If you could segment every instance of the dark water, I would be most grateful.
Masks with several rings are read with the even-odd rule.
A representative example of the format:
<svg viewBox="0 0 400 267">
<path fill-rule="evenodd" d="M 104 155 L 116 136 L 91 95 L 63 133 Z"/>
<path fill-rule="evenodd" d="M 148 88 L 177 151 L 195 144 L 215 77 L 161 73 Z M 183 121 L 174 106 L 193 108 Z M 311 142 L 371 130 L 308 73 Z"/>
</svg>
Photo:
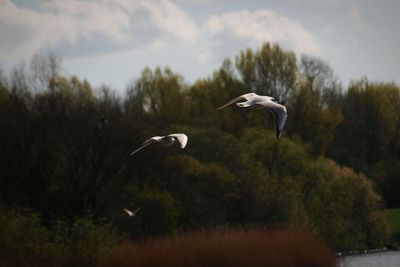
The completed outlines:
<svg viewBox="0 0 400 267">
<path fill-rule="evenodd" d="M 338 266 L 341 267 L 400 267 L 400 251 L 391 251 L 387 252 L 383 252 L 360 255 L 356 255 L 343 257 L 338 258 Z"/>
</svg>

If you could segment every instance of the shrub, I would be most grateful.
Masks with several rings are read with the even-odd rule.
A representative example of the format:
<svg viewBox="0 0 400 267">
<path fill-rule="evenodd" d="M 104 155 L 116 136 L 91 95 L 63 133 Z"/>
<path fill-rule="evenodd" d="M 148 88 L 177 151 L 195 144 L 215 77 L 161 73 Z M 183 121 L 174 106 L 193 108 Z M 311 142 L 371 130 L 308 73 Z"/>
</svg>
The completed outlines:
<svg viewBox="0 0 400 267">
<path fill-rule="evenodd" d="M 88 266 L 92 266 L 97 263 L 97 258 L 108 249 L 117 244 L 121 239 L 109 223 L 101 222 L 96 223 L 89 218 L 77 219 L 72 225 L 59 221 L 51 228 L 47 228 L 43 226 L 37 213 L 27 209 L 18 208 L 0 207 L 0 227 L 2 230 L 0 234 L 0 266 Z"/>
<path fill-rule="evenodd" d="M 0 227 L 1 231 L 0 236 L 0 266 L 40 266 L 40 263 L 48 263 L 50 267 L 55 261 L 56 256 L 57 258 L 58 247 L 49 242 L 50 234 L 48 230 L 42 226 L 38 215 L 30 210 L 27 209 L 0 207 Z"/>
</svg>

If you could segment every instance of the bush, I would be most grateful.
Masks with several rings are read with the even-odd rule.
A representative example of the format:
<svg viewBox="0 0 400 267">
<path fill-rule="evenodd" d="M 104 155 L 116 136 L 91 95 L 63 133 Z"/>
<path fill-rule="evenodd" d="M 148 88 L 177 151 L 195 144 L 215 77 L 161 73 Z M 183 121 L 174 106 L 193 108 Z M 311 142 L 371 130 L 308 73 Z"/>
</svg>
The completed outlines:
<svg viewBox="0 0 400 267">
<path fill-rule="evenodd" d="M 353 170 L 339 166 L 332 161 L 322 158 L 315 158 L 307 148 L 301 143 L 288 139 L 276 141 L 272 134 L 263 130 L 249 129 L 244 131 L 241 141 L 247 144 L 247 149 L 254 167 L 261 163 L 261 168 L 269 172 L 267 176 L 256 188 L 265 188 L 267 199 L 262 206 L 265 208 L 271 206 L 276 208 L 269 212 L 280 218 L 279 222 L 306 225 L 312 229 L 337 250 L 360 249 L 381 247 L 386 240 L 386 225 L 383 209 L 383 204 L 379 195 L 375 192 L 372 184 L 364 175 L 355 173 Z M 261 207 L 258 212 L 262 213 L 263 209 Z"/>
<path fill-rule="evenodd" d="M 348 168 L 341 167 L 330 161 L 322 159 L 310 165 L 305 175 L 310 179 L 304 190 L 306 199 L 305 206 L 310 217 L 310 221 L 313 228 L 332 246 L 337 250 L 368 249 L 380 247 L 383 245 L 387 237 L 386 223 L 383 210 L 383 204 L 381 198 L 373 189 L 372 183 L 362 174 L 358 174 Z"/>
<path fill-rule="evenodd" d="M 47 228 L 43 226 L 38 215 L 34 212 L 27 209 L 15 208 L 1 207 L 0 211 L 0 227 L 2 230 L 0 238 L 0 266 L 92 266 L 97 263 L 97 258 L 106 251 L 117 244 L 122 239 L 112 227 L 110 224 L 103 222 L 94 223 L 90 218 L 77 219 L 72 225 L 65 222 L 58 221 L 53 227 Z"/>
<path fill-rule="evenodd" d="M 39 218 L 37 214 L 27 209 L 17 208 L 12 208 L 0 207 L 0 227 L 1 231 L 0 236 L 0 266 L 41 266 L 37 263 L 49 263 L 49 267 L 53 261 L 54 263 L 58 248 L 49 242 L 50 234 L 48 230 L 41 225 Z"/>
</svg>

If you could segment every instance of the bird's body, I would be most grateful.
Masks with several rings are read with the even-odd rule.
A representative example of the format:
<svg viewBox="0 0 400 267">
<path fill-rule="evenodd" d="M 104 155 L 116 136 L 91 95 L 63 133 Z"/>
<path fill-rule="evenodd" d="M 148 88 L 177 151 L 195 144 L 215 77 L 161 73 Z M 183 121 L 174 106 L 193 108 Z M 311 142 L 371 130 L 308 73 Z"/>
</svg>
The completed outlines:
<svg viewBox="0 0 400 267">
<path fill-rule="evenodd" d="M 138 208 L 133 211 L 132 211 L 128 209 L 124 208 L 123 211 L 127 213 L 128 216 L 135 216 L 136 214 L 140 209 L 140 207 Z"/>
<path fill-rule="evenodd" d="M 172 146 L 175 143 L 179 143 L 179 144 L 182 149 L 185 148 L 188 139 L 186 135 L 181 133 L 177 133 L 175 134 L 171 134 L 164 136 L 155 136 L 148 139 L 138 148 L 131 153 L 130 156 L 131 156 L 150 144 L 156 143 L 160 143 L 168 146 Z"/>
<path fill-rule="evenodd" d="M 286 123 L 287 115 L 286 107 L 278 103 L 273 97 L 267 96 L 261 96 L 254 93 L 248 93 L 233 99 L 224 105 L 216 109 L 218 110 L 235 103 L 238 107 L 242 108 L 255 109 L 266 109 L 272 113 L 274 117 L 276 129 L 276 135 L 279 140 L 281 133 Z M 244 100 L 244 102 L 238 102 Z"/>
</svg>

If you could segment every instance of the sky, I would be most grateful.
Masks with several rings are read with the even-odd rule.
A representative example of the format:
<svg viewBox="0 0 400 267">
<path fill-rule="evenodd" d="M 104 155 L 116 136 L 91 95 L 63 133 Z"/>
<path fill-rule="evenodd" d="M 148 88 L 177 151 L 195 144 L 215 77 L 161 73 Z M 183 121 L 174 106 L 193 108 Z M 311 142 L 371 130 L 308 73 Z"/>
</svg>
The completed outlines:
<svg viewBox="0 0 400 267">
<path fill-rule="evenodd" d="M 169 66 L 173 71 L 183 76 L 189 85 L 199 79 L 208 77 L 221 66 L 224 59 L 229 57 L 233 59 L 242 50 L 249 48 L 257 50 L 266 42 L 277 43 L 285 50 L 294 51 L 298 57 L 303 54 L 315 56 L 327 62 L 346 87 L 350 81 L 366 77 L 372 81 L 395 82 L 400 84 L 400 32 L 398 28 L 400 24 L 400 1 L 396 0 L 224 0 L 217 1 L 207 0 L 54 0 L 0 0 L 0 67 L 7 72 L 22 62 L 28 62 L 35 53 L 51 51 L 62 58 L 63 71 L 65 75 L 75 75 L 82 79 L 86 79 L 94 86 L 107 85 L 116 90 L 124 91 L 127 85 L 139 77 L 145 67 Z"/>
</svg>

